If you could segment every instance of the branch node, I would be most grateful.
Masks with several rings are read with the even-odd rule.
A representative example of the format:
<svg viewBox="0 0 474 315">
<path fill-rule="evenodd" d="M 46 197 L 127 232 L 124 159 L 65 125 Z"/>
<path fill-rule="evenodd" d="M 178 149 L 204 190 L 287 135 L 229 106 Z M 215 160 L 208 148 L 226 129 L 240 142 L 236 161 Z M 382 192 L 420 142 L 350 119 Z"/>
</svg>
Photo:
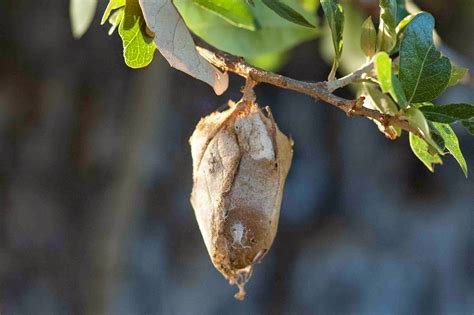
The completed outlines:
<svg viewBox="0 0 474 315">
<path fill-rule="evenodd" d="M 254 91 L 254 87 L 258 84 L 257 83 L 252 77 L 250 72 L 249 75 L 246 79 L 245 84 L 245 85 L 241 90 L 241 91 L 243 94 L 242 100 L 251 102 L 255 102 L 256 100 L 256 95 Z"/>
</svg>

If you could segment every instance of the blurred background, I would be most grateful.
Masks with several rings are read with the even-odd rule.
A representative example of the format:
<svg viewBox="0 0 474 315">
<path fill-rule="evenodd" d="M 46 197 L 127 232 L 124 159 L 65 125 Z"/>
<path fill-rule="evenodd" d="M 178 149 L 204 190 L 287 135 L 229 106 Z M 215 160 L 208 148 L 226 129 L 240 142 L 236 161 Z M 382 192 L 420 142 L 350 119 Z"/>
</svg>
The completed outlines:
<svg viewBox="0 0 474 315">
<path fill-rule="evenodd" d="M 474 314 L 474 175 L 466 180 L 452 156 L 432 174 L 411 153 L 406 135 L 394 143 L 384 137 L 370 120 L 347 117 L 340 110 L 295 93 L 263 85 L 256 88 L 260 105 L 270 105 L 281 129 L 295 140 L 293 165 L 286 185 L 278 234 L 270 254 L 256 268 L 244 303 L 233 299 L 235 291 L 212 266 L 200 234 L 189 200 L 192 184 L 192 167 L 188 139 L 199 119 L 225 104 L 228 99 L 239 100 L 242 80 L 232 75 L 230 91 L 218 98 L 207 85 L 171 69 L 157 53 L 151 67 L 135 71 L 124 66 L 119 36 L 108 37 L 97 16 L 92 27 L 79 42 L 71 37 L 67 1 L 0 0 L 0 314 L 416 314 Z M 436 16 L 438 32 L 462 64 L 473 71 L 474 49 L 474 4 L 473 0 L 433 1 L 423 0 L 416 3 Z M 320 55 L 324 41 L 319 39 L 297 46 L 280 73 L 303 80 L 324 81 L 330 68 Z M 474 86 L 470 83 L 449 89 L 439 102 L 474 102 Z M 457 127 L 462 149 L 472 174 L 474 170 L 474 137 Z M 377 1 L 349 1 L 363 18 L 377 11 Z M 98 11 L 102 12 L 107 1 L 101 1 Z M 348 89 L 341 95 L 353 97 Z"/>
</svg>

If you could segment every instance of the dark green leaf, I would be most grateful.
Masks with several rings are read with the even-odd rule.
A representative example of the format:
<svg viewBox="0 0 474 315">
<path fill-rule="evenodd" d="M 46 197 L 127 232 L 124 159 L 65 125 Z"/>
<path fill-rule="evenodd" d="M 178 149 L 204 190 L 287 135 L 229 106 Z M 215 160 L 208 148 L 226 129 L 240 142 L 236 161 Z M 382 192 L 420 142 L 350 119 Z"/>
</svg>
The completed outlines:
<svg viewBox="0 0 474 315">
<path fill-rule="evenodd" d="M 474 135 L 474 119 L 469 119 L 471 120 L 466 120 L 462 121 L 462 124 L 467 130 L 471 135 Z"/>
<path fill-rule="evenodd" d="M 380 0 L 380 22 L 379 27 L 377 47 L 379 51 L 384 51 L 389 52 L 395 47 L 397 40 L 396 25 L 397 27 L 397 11 L 398 5 L 396 0 Z"/>
<path fill-rule="evenodd" d="M 474 118 L 474 106 L 469 104 L 464 104 L 453 104 L 437 106 L 426 106 L 420 107 L 420 109 L 428 120 L 435 122 L 442 123 L 450 124 L 459 121 L 468 120 Z"/>
<path fill-rule="evenodd" d="M 144 67 L 151 63 L 156 49 L 152 39 L 146 35 L 146 26 L 138 0 L 127 0 L 124 12 L 124 16 L 119 28 L 119 34 L 123 42 L 125 64 L 132 68 L 139 68 Z"/>
<path fill-rule="evenodd" d="M 397 0 L 397 20 L 396 18 L 397 24 L 401 22 L 407 15 L 408 17 L 409 13 L 406 8 L 406 0 Z"/>
<path fill-rule="evenodd" d="M 376 38 L 377 36 L 375 27 L 371 17 L 369 16 L 364 22 L 362 26 L 362 30 L 360 42 L 361 48 L 365 55 L 370 58 L 375 55 L 376 49 Z"/>
<path fill-rule="evenodd" d="M 293 23 L 301 25 L 307 27 L 316 27 L 308 21 L 305 17 L 289 6 L 282 2 L 278 0 L 262 0 L 263 3 L 277 14 L 283 18 Z"/>
<path fill-rule="evenodd" d="M 394 98 L 399 105 L 403 108 L 408 108 L 409 104 L 406 98 L 404 90 L 398 77 L 394 75 L 392 75 L 393 94 L 391 93 L 393 98 Z"/>
<path fill-rule="evenodd" d="M 420 13 L 409 23 L 404 32 L 404 37 L 401 42 L 400 51 L 400 68 L 399 77 L 409 102 L 414 103 L 430 101 L 438 97 L 446 88 L 450 80 L 451 72 L 451 64 L 448 58 L 441 56 L 441 53 L 435 48 L 433 40 L 434 19 L 429 13 Z"/>
<path fill-rule="evenodd" d="M 445 147 L 456 160 L 460 166 L 466 178 L 468 174 L 467 164 L 463 155 L 461 151 L 458 138 L 452 128 L 448 124 L 436 123 L 432 123 L 437 131 L 437 133 L 441 136 L 444 141 Z"/>
<path fill-rule="evenodd" d="M 258 29 L 254 31 L 236 27 L 199 6 L 194 4 L 190 4 L 189 0 L 174 0 L 174 3 L 190 30 L 207 42 L 217 48 L 232 54 L 252 59 L 263 55 L 283 52 L 302 42 L 315 38 L 318 34 L 318 30 L 301 26 L 290 22 L 277 15 L 260 1 L 255 1 L 255 6 L 253 10 L 255 16 L 260 25 Z M 293 0 L 288 2 L 310 21 L 316 24 L 316 19 L 313 12 L 306 11 L 300 7 L 298 9 L 298 1 Z"/>
<path fill-rule="evenodd" d="M 202 7 L 219 16 L 228 22 L 238 27 L 254 31 L 256 27 L 255 19 L 248 5 L 242 0 L 191 0 L 196 4 Z"/>
<path fill-rule="evenodd" d="M 459 67 L 454 65 L 453 64 L 452 69 L 450 80 L 448 85 L 451 86 L 457 85 L 467 74 L 469 70 L 467 68 Z"/>
<path fill-rule="evenodd" d="M 434 171 L 434 164 L 442 164 L 442 160 L 438 153 L 432 153 L 430 150 L 430 146 L 422 139 L 410 132 L 409 139 L 411 148 L 413 152 L 424 165 L 432 172 Z"/>
<path fill-rule="evenodd" d="M 341 5 L 337 4 L 336 0 L 321 0 L 321 4 L 329 25 L 332 35 L 332 39 L 334 47 L 335 52 L 335 56 L 329 79 L 330 80 L 334 79 L 339 64 L 339 60 L 342 54 L 343 46 L 344 17 L 343 9 Z"/>
</svg>

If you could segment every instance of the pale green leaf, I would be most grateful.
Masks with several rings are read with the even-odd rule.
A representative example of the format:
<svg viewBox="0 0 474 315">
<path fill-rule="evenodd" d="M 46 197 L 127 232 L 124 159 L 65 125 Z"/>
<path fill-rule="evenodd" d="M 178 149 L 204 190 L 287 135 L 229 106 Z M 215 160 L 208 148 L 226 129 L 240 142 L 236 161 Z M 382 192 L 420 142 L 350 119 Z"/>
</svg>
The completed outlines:
<svg viewBox="0 0 474 315">
<path fill-rule="evenodd" d="M 228 22 L 238 27 L 253 31 L 257 28 L 256 22 L 250 7 L 246 4 L 244 0 L 191 0 L 196 4 L 206 9 L 227 21 Z"/>
<path fill-rule="evenodd" d="M 333 80 L 335 77 L 337 69 L 339 65 L 339 59 L 341 58 L 343 47 L 344 18 L 344 14 L 343 9 L 341 5 L 337 4 L 336 0 L 321 0 L 321 4 L 329 25 L 331 31 L 333 44 L 335 53 L 335 56 L 330 74 L 329 75 L 329 80 Z"/>
<path fill-rule="evenodd" d="M 377 47 L 379 51 L 383 51 L 390 52 L 395 46 L 397 42 L 397 35 L 396 31 L 397 21 L 397 13 L 398 5 L 396 0 L 380 0 L 379 4 L 380 6 L 380 20 L 378 36 Z"/>
<path fill-rule="evenodd" d="M 434 165 L 438 164 L 442 164 L 442 160 L 439 154 L 431 152 L 430 147 L 425 141 L 412 133 L 410 133 L 409 138 L 410 146 L 413 152 L 424 165 L 432 172 L 434 172 Z"/>
<path fill-rule="evenodd" d="M 459 142 L 458 138 L 452 128 L 447 124 L 437 123 L 433 123 L 437 133 L 441 136 L 444 141 L 445 147 L 456 160 L 460 166 L 466 178 L 468 174 L 467 164 L 463 155 L 461 151 Z"/>
<path fill-rule="evenodd" d="M 365 55 L 370 58 L 375 55 L 376 51 L 377 35 L 375 27 L 371 17 L 369 16 L 364 22 L 362 26 L 362 31 L 360 41 L 361 48 Z"/>
<path fill-rule="evenodd" d="M 383 113 L 392 115 L 396 115 L 398 112 L 398 107 L 388 95 L 381 92 L 377 86 L 365 83 L 362 83 L 363 90 L 363 94 L 365 97 L 364 107 L 372 109 L 376 109 Z M 398 127 L 382 125 L 378 120 L 374 120 L 374 122 L 378 127 L 380 131 L 384 133 L 387 137 L 391 139 L 395 139 L 401 135 L 401 129 Z"/>
<path fill-rule="evenodd" d="M 126 0 L 109 0 L 109 2 L 105 10 L 101 20 L 101 25 L 105 24 L 105 23 L 109 18 L 113 10 L 115 10 L 124 7 L 126 3 Z"/>
<path fill-rule="evenodd" d="M 380 52 L 374 57 L 374 61 L 375 69 L 381 88 L 384 93 L 389 93 L 393 98 L 402 108 L 406 108 L 408 106 L 404 92 L 397 77 L 393 74 L 392 67 L 392 61 L 386 52 Z"/>
<path fill-rule="evenodd" d="M 70 14 L 71 26 L 73 35 L 75 38 L 79 38 L 83 36 L 90 26 L 93 20 L 96 11 L 97 5 L 97 0 L 70 0 L 69 12 Z"/>
<path fill-rule="evenodd" d="M 288 61 L 289 57 L 289 52 L 280 52 L 278 53 L 274 53 L 262 55 L 246 60 L 250 64 L 268 71 L 273 71 L 273 72 L 277 71 Z"/>
<path fill-rule="evenodd" d="M 417 129 L 419 133 L 423 136 L 424 141 L 425 141 L 436 151 L 440 154 L 443 154 L 443 151 L 438 145 L 432 138 L 428 122 L 422 112 L 418 108 L 414 107 L 409 108 L 404 110 L 407 119 L 411 126 Z"/>
<path fill-rule="evenodd" d="M 114 30 L 115 31 L 122 21 L 124 16 L 124 9 L 123 7 L 118 10 L 114 12 L 110 15 L 109 22 L 111 25 L 111 26 L 108 33 L 109 36 L 113 34 Z"/>
<path fill-rule="evenodd" d="M 467 75 L 469 70 L 467 68 L 459 67 L 455 65 L 453 65 L 449 83 L 448 86 L 452 86 L 456 85 Z"/>
<path fill-rule="evenodd" d="M 251 31 L 233 26 L 222 19 L 199 6 L 189 3 L 189 0 L 175 0 L 174 3 L 190 30 L 210 44 L 219 49 L 229 53 L 247 58 L 255 58 L 262 55 L 283 52 L 302 42 L 315 38 L 319 34 L 316 29 L 304 27 L 290 22 L 277 15 L 260 1 L 255 1 L 254 14 L 260 26 L 257 30 Z M 313 24 L 317 23 L 313 12 L 309 12 L 298 6 L 298 0 L 284 1 L 289 4 Z"/>
</svg>

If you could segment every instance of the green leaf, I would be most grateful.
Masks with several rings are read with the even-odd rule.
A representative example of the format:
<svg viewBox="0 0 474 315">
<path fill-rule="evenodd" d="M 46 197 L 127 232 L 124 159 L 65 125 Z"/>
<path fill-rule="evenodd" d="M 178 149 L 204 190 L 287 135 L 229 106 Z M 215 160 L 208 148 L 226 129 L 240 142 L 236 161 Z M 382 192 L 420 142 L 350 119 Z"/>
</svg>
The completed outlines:
<svg viewBox="0 0 474 315">
<path fill-rule="evenodd" d="M 408 17 L 409 13 L 406 8 L 406 0 L 397 0 L 397 20 L 396 18 L 397 24 L 401 22 L 407 15 Z"/>
<path fill-rule="evenodd" d="M 409 108 L 404 110 L 407 119 L 411 126 L 415 127 L 420 133 L 423 137 L 424 141 L 436 151 L 440 154 L 443 154 L 443 151 L 438 145 L 432 138 L 428 122 L 422 112 L 418 108 L 414 107 Z"/>
<path fill-rule="evenodd" d="M 380 0 L 380 20 L 378 36 L 378 40 L 377 47 L 379 51 L 383 51 L 390 52 L 395 47 L 397 40 L 396 25 L 397 27 L 397 11 L 398 5 L 396 0 Z"/>
<path fill-rule="evenodd" d="M 468 120 L 474 118 L 474 106 L 469 104 L 453 104 L 437 106 L 426 106 L 420 107 L 420 109 L 428 120 L 435 122 L 449 124 L 454 123 L 458 121 Z"/>
<path fill-rule="evenodd" d="M 409 138 L 410 146 L 413 152 L 418 158 L 431 172 L 434 172 L 434 164 L 442 164 L 442 160 L 438 153 L 432 153 L 430 150 L 430 146 L 422 139 L 410 132 Z"/>
<path fill-rule="evenodd" d="M 319 0 L 300 0 L 300 2 L 303 8 L 307 11 L 311 12 L 315 12 L 318 7 L 319 3 Z"/>
<path fill-rule="evenodd" d="M 416 14 L 414 15 L 408 15 L 399 22 L 396 29 L 397 35 L 399 37 L 402 35 L 405 30 L 408 25 L 409 25 L 416 15 Z"/>
<path fill-rule="evenodd" d="M 392 75 L 392 82 L 393 90 L 391 93 L 392 96 L 396 101 L 402 108 L 406 108 L 410 105 L 407 100 L 402 86 L 400 81 L 398 77 L 394 75 Z"/>
<path fill-rule="evenodd" d="M 393 74 L 392 67 L 392 61 L 386 52 L 379 52 L 374 58 L 375 69 L 381 88 L 384 93 L 389 93 L 393 98 L 402 108 L 406 108 L 408 105 L 404 92 L 397 77 Z"/>
<path fill-rule="evenodd" d="M 126 3 L 126 0 L 110 0 L 106 8 L 102 17 L 101 24 L 102 26 L 108 20 L 110 16 L 112 11 L 120 8 L 124 7 Z"/>
<path fill-rule="evenodd" d="M 467 74 L 469 70 L 467 68 L 459 67 L 455 65 L 453 65 L 450 79 L 448 86 L 454 86 L 458 84 Z"/>
<path fill-rule="evenodd" d="M 379 89 L 367 84 L 363 84 L 365 93 L 370 99 L 378 110 L 382 113 L 393 115 L 398 114 L 398 107 L 389 96 L 381 92 Z"/>
<path fill-rule="evenodd" d="M 466 120 L 462 121 L 462 124 L 467 130 L 471 135 L 474 135 L 474 119 L 469 119 L 471 120 Z"/>
<path fill-rule="evenodd" d="M 381 88 L 384 93 L 388 93 L 393 91 L 392 78 L 392 61 L 386 52 L 381 52 L 376 55 L 374 59 L 375 69 Z"/>
<path fill-rule="evenodd" d="M 262 0 L 263 3 L 281 17 L 293 23 L 301 25 L 307 27 L 316 27 L 305 19 L 306 18 L 292 8 L 284 3 L 278 0 Z"/>
<path fill-rule="evenodd" d="M 73 36 L 77 39 L 83 36 L 90 26 L 93 20 L 96 11 L 97 5 L 97 0 L 70 0 L 69 12 L 70 14 L 71 25 Z"/>
<path fill-rule="evenodd" d="M 445 147 L 456 160 L 460 166 L 466 178 L 468 174 L 467 164 L 463 155 L 461 151 L 459 142 L 458 138 L 452 128 L 447 124 L 437 123 L 433 123 L 434 126 L 437 132 L 442 138 L 444 141 Z"/>
<path fill-rule="evenodd" d="M 332 68 L 329 76 L 329 80 L 334 80 L 336 72 L 339 65 L 339 59 L 341 58 L 343 47 L 344 16 L 343 9 L 341 5 L 337 4 L 336 0 L 321 0 L 321 4 L 329 25 L 331 32 L 335 55 Z"/>
<path fill-rule="evenodd" d="M 252 12 L 247 4 L 242 0 L 191 0 L 196 4 L 206 9 L 227 21 L 228 22 L 238 27 L 253 31 L 257 28 L 256 22 Z"/>
<path fill-rule="evenodd" d="M 302 42 L 315 38 L 319 33 L 316 29 L 304 27 L 290 22 L 277 15 L 260 1 L 255 1 L 254 14 L 261 27 L 256 30 L 251 31 L 233 26 L 222 19 L 199 6 L 189 3 L 189 0 L 174 0 L 174 3 L 187 25 L 194 33 L 213 46 L 229 53 L 251 59 L 262 55 L 283 52 Z M 297 11 L 313 23 L 317 22 L 312 12 L 306 11 L 300 7 Z M 298 0 L 286 1 L 292 4 L 292 8 L 297 8 Z"/>
<path fill-rule="evenodd" d="M 364 22 L 362 26 L 362 31 L 360 41 L 361 48 L 365 55 L 370 58 L 375 55 L 376 49 L 377 35 L 375 27 L 371 17 L 369 16 Z"/>
<path fill-rule="evenodd" d="M 289 57 L 289 52 L 280 52 L 278 53 L 274 53 L 262 55 L 247 60 L 247 62 L 256 67 L 261 68 L 268 71 L 273 71 L 273 72 L 277 71 L 288 61 Z"/>
<path fill-rule="evenodd" d="M 372 84 L 362 83 L 363 91 L 364 96 L 365 95 L 366 99 L 364 103 L 364 107 L 374 109 L 378 109 L 382 113 L 393 115 L 398 114 L 398 108 L 391 98 L 386 94 L 382 93 L 378 87 Z M 374 123 L 378 126 L 380 131 L 384 133 L 387 137 L 393 140 L 401 135 L 401 128 L 392 126 L 387 126 L 382 124 L 378 121 L 374 119 Z"/>
<path fill-rule="evenodd" d="M 429 13 L 420 13 L 409 23 L 404 32 L 404 37 L 401 42 L 400 51 L 400 66 L 399 77 L 409 102 L 414 103 L 430 101 L 438 97 L 447 87 L 450 80 L 451 72 L 451 64 L 448 58 L 441 56 L 441 53 L 435 48 L 433 40 L 434 19 Z"/>
<path fill-rule="evenodd" d="M 125 64 L 132 68 L 141 68 L 146 66 L 152 62 L 155 51 L 155 46 L 152 39 L 146 35 L 146 26 L 138 0 L 127 0 L 124 12 L 124 16 L 119 28 L 119 34 L 123 42 Z"/>
<path fill-rule="evenodd" d="M 110 22 L 111 26 L 108 33 L 109 36 L 112 35 L 116 28 L 119 26 L 123 19 L 124 15 L 124 9 L 123 7 L 113 13 L 112 14 L 109 19 L 109 24 Z"/>
</svg>

